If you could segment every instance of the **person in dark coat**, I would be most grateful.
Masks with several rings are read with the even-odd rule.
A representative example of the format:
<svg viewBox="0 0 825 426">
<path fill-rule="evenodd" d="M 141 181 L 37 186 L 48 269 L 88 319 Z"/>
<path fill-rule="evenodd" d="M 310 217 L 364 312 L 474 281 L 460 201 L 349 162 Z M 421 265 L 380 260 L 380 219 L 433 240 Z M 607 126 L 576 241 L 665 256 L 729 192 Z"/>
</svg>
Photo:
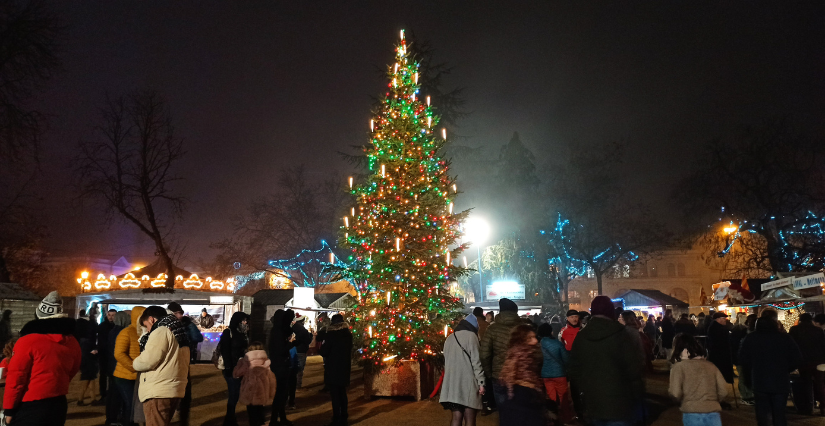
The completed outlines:
<svg viewBox="0 0 825 426">
<path fill-rule="evenodd" d="M 237 426 L 237 422 L 235 416 L 235 409 L 240 397 L 241 378 L 234 378 L 233 373 L 234 369 L 238 361 L 244 356 L 249 345 L 249 340 L 247 335 L 249 316 L 243 312 L 235 312 L 232 316 L 228 327 L 223 332 L 220 338 L 219 345 L 220 351 L 225 367 L 223 373 L 228 389 L 227 409 L 223 424 L 226 426 Z"/>
<path fill-rule="evenodd" d="M 645 323 L 643 330 L 644 334 L 648 337 L 651 342 L 655 343 L 659 333 L 655 318 L 651 313 Z"/>
<path fill-rule="evenodd" d="M 674 321 L 673 317 L 672 310 L 668 309 L 667 308 L 666 313 L 661 326 L 662 332 L 661 336 L 662 342 L 662 347 L 665 348 L 666 352 L 667 359 L 670 359 L 672 354 L 672 348 L 673 340 L 675 336 L 675 330 Z"/>
<path fill-rule="evenodd" d="M 127 310 L 118 312 L 114 316 L 112 322 L 112 327 L 106 339 L 108 345 L 105 352 L 108 358 L 106 365 L 108 369 L 107 374 L 109 381 L 108 388 L 113 391 L 107 394 L 106 401 L 106 424 L 128 424 L 129 420 L 130 412 L 117 390 L 113 375 L 117 362 L 114 356 L 114 352 L 117 336 L 123 329 L 131 324 L 131 311 Z M 132 405 L 130 400 L 128 406 Z"/>
<path fill-rule="evenodd" d="M 99 369 L 100 373 L 99 384 L 99 390 L 102 402 L 106 399 L 110 372 L 109 363 L 110 356 L 109 349 L 109 335 L 114 326 L 114 318 L 117 311 L 111 308 L 106 314 L 101 323 L 97 325 L 96 332 Z"/>
<path fill-rule="evenodd" d="M 749 375 L 749 371 L 743 367 L 739 358 L 739 351 L 742 342 L 746 336 L 754 330 L 756 318 L 755 314 L 750 315 L 740 312 L 737 316 L 737 324 L 732 328 L 730 336 L 731 340 L 731 347 L 733 358 L 733 362 L 736 367 L 736 371 L 739 378 L 738 384 L 739 396 L 744 404 L 749 405 L 753 405 L 753 393 L 749 385 L 751 381 Z"/>
<path fill-rule="evenodd" d="M 341 426 L 346 426 L 348 418 L 347 399 L 347 388 L 350 383 L 353 340 L 349 325 L 339 313 L 332 317 L 320 349 L 321 356 L 325 356 L 324 381 L 329 391 L 332 403 L 333 413 L 332 425 Z"/>
<path fill-rule="evenodd" d="M 91 397 L 91 403 L 97 403 L 96 392 L 93 381 L 97 378 L 99 365 L 97 360 L 96 329 L 95 325 L 91 319 L 86 316 L 86 311 L 81 309 L 79 317 L 75 323 L 75 331 L 74 335 L 78 342 L 82 351 L 80 372 L 81 392 L 77 405 L 82 406 L 86 405 L 85 400 L 86 393 L 89 392 Z"/>
<path fill-rule="evenodd" d="M 817 365 L 825 363 L 825 331 L 813 324 L 813 316 L 807 313 L 800 315 L 798 325 L 791 327 L 788 333 L 799 347 L 802 355 L 802 362 L 799 368 L 800 378 L 798 388 L 794 390 L 796 406 L 800 413 L 809 415 L 813 413 L 814 405 L 814 398 L 820 402 L 820 414 L 825 416 L 825 402 L 823 398 L 825 391 L 821 378 L 817 373 Z"/>
<path fill-rule="evenodd" d="M 270 369 L 276 376 L 277 389 L 272 405 L 272 417 L 271 424 L 278 424 L 288 426 L 293 424 L 286 419 L 286 407 L 289 391 L 289 378 L 291 371 L 291 364 L 290 351 L 295 345 L 295 339 L 291 327 L 291 323 L 295 316 L 291 309 L 286 311 L 278 309 L 270 320 L 272 324 L 269 340 Z"/>
<path fill-rule="evenodd" d="M 695 324 L 689 318 L 687 314 L 682 314 L 679 319 L 674 325 L 674 336 L 681 333 L 695 337 L 697 332 Z"/>
<path fill-rule="evenodd" d="M 643 400 L 644 388 L 642 377 L 644 366 L 639 360 L 639 354 L 636 349 L 638 342 L 631 339 L 630 335 L 621 324 L 614 319 L 615 312 L 612 301 L 607 296 L 596 296 L 591 305 L 591 319 L 578 335 L 571 350 L 568 376 L 571 380 L 571 385 L 580 392 L 586 421 L 596 424 L 630 424 L 637 420 L 639 407 Z"/>
<path fill-rule="evenodd" d="M 708 328 L 707 342 L 708 360 L 718 367 L 727 383 L 733 384 L 733 359 L 730 342 L 730 333 L 727 327 L 727 321 L 728 315 L 723 312 L 718 312 L 712 317 L 713 321 Z"/>
<path fill-rule="evenodd" d="M 761 316 L 756 323 L 756 329 L 745 338 L 741 345 L 738 357 L 744 368 L 750 371 L 751 387 L 754 392 L 754 399 L 757 422 L 759 426 L 771 426 L 771 417 L 773 426 L 787 426 L 785 411 L 790 388 L 790 373 L 801 365 L 802 355 L 798 346 L 789 335 L 780 331 L 778 323 L 770 316 Z"/>
<path fill-rule="evenodd" d="M 2 315 L 2 319 L 0 319 L 0 347 L 4 347 L 8 342 L 12 340 L 13 336 L 11 325 L 11 320 L 12 310 L 5 310 Z"/>
<path fill-rule="evenodd" d="M 291 370 L 289 380 L 289 384 L 288 409 L 295 410 L 295 400 L 296 390 L 302 387 L 302 382 L 304 369 L 306 362 L 308 350 L 313 338 L 312 334 L 305 328 L 305 321 L 307 317 L 296 314 L 295 318 L 292 322 L 291 328 L 295 337 L 296 358 L 294 366 Z"/>
</svg>

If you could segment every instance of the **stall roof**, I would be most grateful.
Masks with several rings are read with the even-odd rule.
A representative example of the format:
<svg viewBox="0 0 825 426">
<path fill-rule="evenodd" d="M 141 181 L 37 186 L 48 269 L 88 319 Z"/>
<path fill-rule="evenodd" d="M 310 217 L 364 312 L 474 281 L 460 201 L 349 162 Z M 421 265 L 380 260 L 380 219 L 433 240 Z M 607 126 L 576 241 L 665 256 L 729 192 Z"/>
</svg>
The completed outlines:
<svg viewBox="0 0 825 426">
<path fill-rule="evenodd" d="M 324 293 L 320 294 L 315 294 L 314 297 L 321 307 L 328 307 L 333 303 L 337 301 L 350 293 Z"/>
<path fill-rule="evenodd" d="M 183 305 L 188 304 L 200 304 L 207 305 L 212 304 L 213 298 L 222 298 L 227 301 L 231 298 L 232 303 L 213 303 L 216 304 L 231 304 L 236 301 L 249 297 L 230 293 L 221 293 L 204 291 L 181 289 L 175 289 L 174 293 L 146 293 L 141 289 L 130 289 L 126 290 L 116 290 L 91 293 L 84 293 L 76 295 L 78 300 L 82 299 L 106 304 L 113 303 L 142 305 L 146 306 L 153 305 L 166 306 L 170 301 L 175 301 Z"/>
<path fill-rule="evenodd" d="M 20 284 L 14 283 L 0 283 L 0 300 L 42 300 L 37 295 L 28 290 L 23 288 Z"/>
<path fill-rule="evenodd" d="M 253 294 L 254 303 L 264 305 L 285 305 L 294 297 L 294 293 L 293 289 L 264 289 Z M 315 295 L 317 301 L 318 295 Z"/>
<path fill-rule="evenodd" d="M 674 306 L 689 307 L 688 303 L 665 294 L 657 290 L 653 290 L 631 289 L 613 299 L 623 299 L 626 306 Z"/>
</svg>

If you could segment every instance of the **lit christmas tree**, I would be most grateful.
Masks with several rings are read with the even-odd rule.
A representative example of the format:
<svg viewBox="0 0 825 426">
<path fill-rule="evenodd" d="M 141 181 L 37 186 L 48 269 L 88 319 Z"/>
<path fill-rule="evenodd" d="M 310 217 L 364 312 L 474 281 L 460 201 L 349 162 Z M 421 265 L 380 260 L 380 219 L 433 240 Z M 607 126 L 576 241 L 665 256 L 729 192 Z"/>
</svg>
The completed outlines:
<svg viewBox="0 0 825 426">
<path fill-rule="evenodd" d="M 396 63 L 388 69 L 388 91 L 370 123 L 371 140 L 366 149 L 369 171 L 366 183 L 356 183 L 350 178 L 349 186 L 357 204 L 345 218 L 341 233 L 341 246 L 352 250 L 346 275 L 357 284 L 361 299 L 355 311 L 353 329 L 355 341 L 364 343 L 360 352 L 363 362 L 379 364 L 384 361 L 404 359 L 430 361 L 440 354 L 448 326 L 459 313 L 461 302 L 449 294 L 449 283 L 465 272 L 464 268 L 453 265 L 453 261 L 466 247 L 462 245 L 452 248 L 461 234 L 460 226 L 469 212 L 453 213 L 454 200 L 457 190 L 454 177 L 448 175 L 449 162 L 439 154 L 446 141 L 446 130 L 437 128 L 439 117 L 435 115 L 428 98 L 419 97 L 418 64 L 409 54 L 402 29 L 401 40 L 396 49 Z"/>
</svg>

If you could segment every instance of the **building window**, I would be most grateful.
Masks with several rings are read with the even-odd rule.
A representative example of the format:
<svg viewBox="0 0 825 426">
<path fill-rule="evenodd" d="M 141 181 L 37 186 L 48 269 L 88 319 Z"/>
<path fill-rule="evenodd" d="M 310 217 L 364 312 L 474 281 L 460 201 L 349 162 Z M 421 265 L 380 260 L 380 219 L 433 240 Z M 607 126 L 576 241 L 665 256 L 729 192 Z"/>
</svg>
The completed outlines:
<svg viewBox="0 0 825 426">
<path fill-rule="evenodd" d="M 684 277 L 686 276 L 686 272 L 685 265 L 682 263 L 678 263 L 677 266 L 677 275 L 680 277 Z"/>
<path fill-rule="evenodd" d="M 668 277 L 675 277 L 676 275 L 676 267 L 673 263 L 669 263 L 667 266 L 667 271 Z"/>
<path fill-rule="evenodd" d="M 652 265 L 650 268 L 650 277 L 656 278 L 658 275 L 658 271 L 656 265 Z"/>
</svg>

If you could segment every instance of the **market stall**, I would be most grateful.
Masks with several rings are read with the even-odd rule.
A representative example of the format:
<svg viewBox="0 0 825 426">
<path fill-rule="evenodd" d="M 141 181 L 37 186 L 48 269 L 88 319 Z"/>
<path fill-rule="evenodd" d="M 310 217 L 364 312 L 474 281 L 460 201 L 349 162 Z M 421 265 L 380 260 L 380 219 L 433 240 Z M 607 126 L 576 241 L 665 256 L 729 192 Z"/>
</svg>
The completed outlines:
<svg viewBox="0 0 825 426">
<path fill-rule="evenodd" d="M 665 294 L 657 290 L 650 290 L 632 289 L 612 299 L 614 304 L 619 303 L 623 309 L 635 312 L 637 315 L 645 318 L 649 315 L 662 316 L 667 309 L 672 309 L 675 317 L 682 313 L 687 313 L 689 307 L 688 303 Z"/>
</svg>

